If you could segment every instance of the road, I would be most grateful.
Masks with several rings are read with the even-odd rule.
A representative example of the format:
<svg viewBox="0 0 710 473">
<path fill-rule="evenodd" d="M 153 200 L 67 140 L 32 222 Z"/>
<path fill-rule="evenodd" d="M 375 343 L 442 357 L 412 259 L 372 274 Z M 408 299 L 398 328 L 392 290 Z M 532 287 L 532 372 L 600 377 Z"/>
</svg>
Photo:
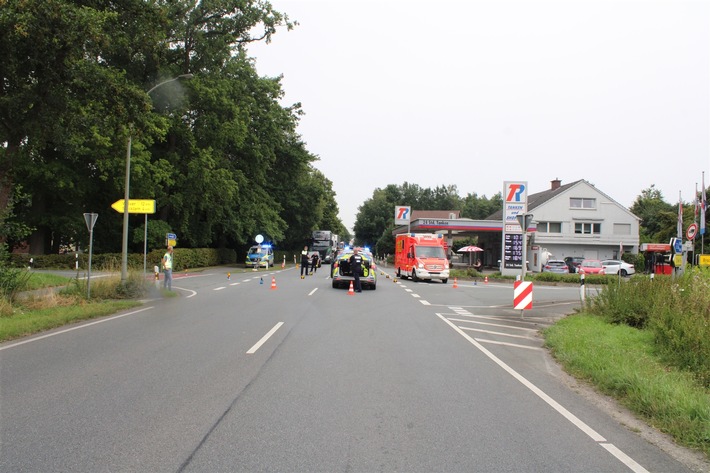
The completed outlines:
<svg viewBox="0 0 710 473">
<path fill-rule="evenodd" d="M 234 274 L 230 279 L 220 269 L 194 275 L 176 274 L 172 285 L 180 297 L 150 299 L 139 309 L 0 345 L 0 472 L 37 471 L 107 472 L 300 471 L 346 472 L 397 471 L 683 472 L 690 470 L 627 428 L 560 381 L 537 332 L 580 305 L 577 287 L 535 286 L 533 310 L 512 310 L 513 287 L 509 284 L 464 282 L 457 284 L 397 282 L 381 274 L 377 290 L 350 295 L 346 289 L 332 289 L 324 269 L 302 281 L 294 268 Z"/>
</svg>

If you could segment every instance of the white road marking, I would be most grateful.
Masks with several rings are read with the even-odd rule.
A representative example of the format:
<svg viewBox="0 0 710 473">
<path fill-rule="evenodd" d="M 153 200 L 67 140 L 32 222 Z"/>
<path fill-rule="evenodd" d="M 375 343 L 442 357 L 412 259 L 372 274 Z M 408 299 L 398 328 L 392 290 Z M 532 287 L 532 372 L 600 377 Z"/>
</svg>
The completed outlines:
<svg viewBox="0 0 710 473">
<path fill-rule="evenodd" d="M 315 288 L 307 295 L 309 296 L 313 295 L 318 289 L 319 288 Z"/>
<path fill-rule="evenodd" d="M 227 287 L 221 286 L 223 287 L 219 287 L 212 289 L 215 291 L 217 291 L 225 289 Z"/>
<path fill-rule="evenodd" d="M 490 340 L 478 338 L 475 338 L 476 341 L 483 343 L 508 346 L 516 348 L 520 348 L 534 350 L 542 350 L 542 348 L 532 346 L 516 344 L 505 342 Z"/>
<path fill-rule="evenodd" d="M 502 324 L 497 324 L 482 322 L 477 321 L 468 319 L 458 319 L 450 318 L 449 320 L 458 322 L 462 322 L 473 323 L 479 325 L 491 326 L 511 329 L 513 330 L 517 330 L 529 332 L 537 332 L 537 330 L 528 328 Z"/>
<path fill-rule="evenodd" d="M 633 469 L 634 473 L 648 473 L 646 469 L 639 465 L 633 460 L 612 444 L 608 443 L 605 438 L 593 429 L 524 377 L 488 350 L 477 341 L 471 337 L 441 314 L 437 313 L 437 316 L 462 336 L 470 343 L 524 386 L 530 390 L 542 400 L 593 440 L 598 443 L 623 463 Z"/>
<path fill-rule="evenodd" d="M 612 444 L 608 443 L 601 443 L 600 445 L 608 451 L 614 456 L 627 466 L 633 471 L 637 473 L 643 473 L 648 471 L 640 465 L 622 451 Z"/>
<path fill-rule="evenodd" d="M 415 298 L 420 298 L 420 295 L 416 294 L 410 294 Z"/>
<path fill-rule="evenodd" d="M 230 286 L 235 286 L 241 284 L 238 282 L 234 282 L 236 283 L 231 283 Z"/>
<path fill-rule="evenodd" d="M 121 318 L 143 312 L 154 308 L 153 306 L 147 307 L 127 313 L 106 318 L 78 326 L 55 332 L 40 336 L 1 347 L 0 346 L 0 351 L 44 339 L 69 332 L 85 328 L 91 326 Z"/>
<path fill-rule="evenodd" d="M 195 296 L 196 294 L 197 296 L 197 292 L 193 290 L 177 287 L 174 288 L 180 290 L 187 292 L 188 292 L 192 293 L 185 298 L 190 298 Z"/>
<path fill-rule="evenodd" d="M 405 289 L 406 292 L 412 293 L 414 291 L 411 289 Z"/>
<path fill-rule="evenodd" d="M 497 332 L 486 330 L 467 327 L 459 327 L 460 329 L 472 332 L 476 332 L 502 336 L 513 338 L 525 339 L 530 340 L 535 340 L 535 338 L 522 335 L 517 335 L 509 334 L 501 332 Z"/>
<path fill-rule="evenodd" d="M 424 305 L 429 306 L 431 305 L 428 301 L 424 300 L 420 300 L 420 302 Z"/>
<path fill-rule="evenodd" d="M 285 322 L 279 322 L 251 348 L 245 354 L 252 354 L 256 352 Z"/>
</svg>

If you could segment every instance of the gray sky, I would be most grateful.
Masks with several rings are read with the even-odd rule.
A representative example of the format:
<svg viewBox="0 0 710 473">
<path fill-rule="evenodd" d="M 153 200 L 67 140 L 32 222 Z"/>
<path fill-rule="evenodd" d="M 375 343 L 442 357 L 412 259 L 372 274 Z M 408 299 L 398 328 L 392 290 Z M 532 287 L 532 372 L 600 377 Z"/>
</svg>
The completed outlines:
<svg viewBox="0 0 710 473">
<path fill-rule="evenodd" d="M 528 180 L 530 193 L 544 191 L 556 177 L 567 183 L 584 178 L 627 208 L 643 190 L 655 184 L 667 202 L 690 201 L 704 170 L 706 187 L 710 182 L 710 1 L 652 1 L 630 0 L 564 1 L 270 0 L 274 8 L 300 23 L 293 31 L 279 30 L 270 44 L 251 45 L 249 51 L 261 76 L 284 75 L 285 105 L 301 101 L 305 114 L 298 128 L 309 150 L 321 159 L 315 164 L 333 183 L 343 222 L 351 230 L 359 207 L 379 187 L 407 182 L 431 188 L 441 185 L 456 185 L 461 196 L 471 193 L 489 197 L 502 190 L 504 180 Z"/>
</svg>

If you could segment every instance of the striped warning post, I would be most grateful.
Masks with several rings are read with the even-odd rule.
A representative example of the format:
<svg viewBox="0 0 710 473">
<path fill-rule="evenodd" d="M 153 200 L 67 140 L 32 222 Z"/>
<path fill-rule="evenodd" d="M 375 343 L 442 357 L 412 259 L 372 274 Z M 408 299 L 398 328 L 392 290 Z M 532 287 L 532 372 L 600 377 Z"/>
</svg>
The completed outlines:
<svg viewBox="0 0 710 473">
<path fill-rule="evenodd" d="M 519 310 L 532 309 L 533 301 L 533 286 L 532 282 L 520 281 L 515 281 L 514 286 L 514 309 Z"/>
</svg>

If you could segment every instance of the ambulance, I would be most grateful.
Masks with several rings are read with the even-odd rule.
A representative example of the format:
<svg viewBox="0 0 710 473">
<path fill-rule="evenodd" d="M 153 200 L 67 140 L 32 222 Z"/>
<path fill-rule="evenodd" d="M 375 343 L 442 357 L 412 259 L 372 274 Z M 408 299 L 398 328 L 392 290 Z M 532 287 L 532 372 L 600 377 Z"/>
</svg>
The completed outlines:
<svg viewBox="0 0 710 473">
<path fill-rule="evenodd" d="M 412 281 L 425 280 L 440 280 L 446 284 L 449 277 L 449 262 L 447 258 L 447 248 L 446 241 L 442 234 L 425 234 L 409 233 L 396 236 L 395 249 L 395 265 L 397 277 L 409 277 Z"/>
</svg>

